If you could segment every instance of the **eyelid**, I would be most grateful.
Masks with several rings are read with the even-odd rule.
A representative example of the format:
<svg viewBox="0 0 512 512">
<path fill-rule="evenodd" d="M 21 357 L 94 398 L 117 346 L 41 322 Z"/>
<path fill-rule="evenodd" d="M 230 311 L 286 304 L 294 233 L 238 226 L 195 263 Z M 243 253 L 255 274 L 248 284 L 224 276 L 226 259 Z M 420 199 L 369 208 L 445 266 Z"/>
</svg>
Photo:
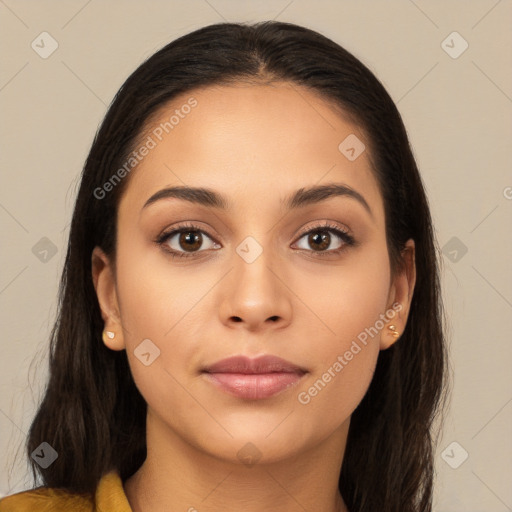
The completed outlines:
<svg viewBox="0 0 512 512">
<path fill-rule="evenodd" d="M 327 231 L 331 230 L 335 231 L 339 231 L 347 235 L 350 235 L 350 231 L 346 226 L 336 224 L 332 221 L 323 220 L 313 226 L 309 226 L 300 230 L 297 236 L 299 238 L 313 231 L 323 229 Z"/>
</svg>

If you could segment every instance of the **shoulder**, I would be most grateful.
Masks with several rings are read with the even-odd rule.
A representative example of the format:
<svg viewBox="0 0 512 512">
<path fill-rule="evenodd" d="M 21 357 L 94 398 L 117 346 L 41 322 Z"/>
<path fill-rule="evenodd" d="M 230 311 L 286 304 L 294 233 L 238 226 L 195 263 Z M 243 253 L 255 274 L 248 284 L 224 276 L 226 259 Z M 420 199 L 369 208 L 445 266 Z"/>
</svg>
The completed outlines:
<svg viewBox="0 0 512 512">
<path fill-rule="evenodd" d="M 96 506 L 92 497 L 84 494 L 75 494 L 62 489 L 43 487 L 25 491 L 0 499 L 0 512 L 94 512 L 98 511 L 107 512 L 113 511 L 118 512 L 132 512 L 124 491 L 122 480 L 117 472 L 110 472 L 103 476 L 98 485 L 95 496 Z"/>
<path fill-rule="evenodd" d="M 0 499 L 0 512 L 62 512 L 66 511 L 87 512 L 93 512 L 93 507 L 92 500 L 85 496 L 69 493 L 63 490 L 48 488 L 42 488 L 25 491 Z"/>
</svg>

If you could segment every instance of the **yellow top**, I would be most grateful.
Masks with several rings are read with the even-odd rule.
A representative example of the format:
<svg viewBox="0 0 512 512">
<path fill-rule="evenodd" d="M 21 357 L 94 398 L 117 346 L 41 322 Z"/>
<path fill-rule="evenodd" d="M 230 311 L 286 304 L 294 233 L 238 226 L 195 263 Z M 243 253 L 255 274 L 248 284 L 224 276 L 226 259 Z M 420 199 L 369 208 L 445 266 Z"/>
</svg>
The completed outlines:
<svg viewBox="0 0 512 512">
<path fill-rule="evenodd" d="M 74 494 L 58 489 L 43 487 L 37 489 L 25 491 L 0 499 L 0 512 L 108 512 L 132 512 L 124 490 L 122 480 L 117 472 L 112 471 L 101 478 L 96 491 L 96 497 L 97 507 L 93 506 L 92 500 L 82 495 Z"/>
</svg>

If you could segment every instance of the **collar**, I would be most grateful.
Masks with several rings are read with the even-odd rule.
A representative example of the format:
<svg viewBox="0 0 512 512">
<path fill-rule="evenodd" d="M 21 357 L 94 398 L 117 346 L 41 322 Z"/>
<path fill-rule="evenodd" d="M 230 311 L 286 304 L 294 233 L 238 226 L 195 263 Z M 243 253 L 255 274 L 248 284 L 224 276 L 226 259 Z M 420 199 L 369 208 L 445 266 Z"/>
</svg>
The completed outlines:
<svg viewBox="0 0 512 512">
<path fill-rule="evenodd" d="M 95 494 L 96 500 L 96 508 L 98 512 L 133 512 L 130 506 L 119 474 L 115 471 L 111 471 L 103 476 L 98 484 L 98 486 Z"/>
</svg>

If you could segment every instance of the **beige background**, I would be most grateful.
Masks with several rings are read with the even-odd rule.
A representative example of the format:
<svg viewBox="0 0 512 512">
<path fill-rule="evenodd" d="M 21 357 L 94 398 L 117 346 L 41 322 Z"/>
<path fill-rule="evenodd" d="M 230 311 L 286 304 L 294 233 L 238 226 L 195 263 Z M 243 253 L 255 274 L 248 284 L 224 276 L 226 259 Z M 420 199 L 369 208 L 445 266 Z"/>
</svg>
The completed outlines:
<svg viewBox="0 0 512 512">
<path fill-rule="evenodd" d="M 503 512 L 512 510 L 512 377 L 511 372 L 512 294 L 511 259 L 512 195 L 511 155 L 512 107 L 512 4 L 510 0 L 446 1 L 408 0 L 380 1 L 243 1 L 227 0 L 163 1 L 26 1 L 0 0 L 2 72 L 0 80 L 1 134 L 1 163 L 0 220 L 2 227 L 0 290 L 2 337 L 0 367 L 0 493 L 7 494 L 29 487 L 27 467 L 20 451 L 46 376 L 47 337 L 55 314 L 58 281 L 62 267 L 77 179 L 94 134 L 114 94 L 129 74 L 149 55 L 176 37 L 212 22 L 275 19 L 294 22 L 319 31 L 347 48 L 371 68 L 388 89 L 403 116 L 427 188 L 440 246 L 444 248 L 443 281 L 454 377 L 451 407 L 436 459 L 437 479 L 435 511 L 442 512 Z M 470 44 L 467 50 L 454 60 L 440 44 L 455 30 Z M 30 45 L 45 30 L 58 42 L 58 49 L 44 60 Z M 45 236 L 56 246 L 57 253 L 43 261 L 31 250 Z M 461 461 L 465 451 L 470 455 L 456 470 L 449 466 Z M 455 50 L 462 48 L 462 40 L 448 40 Z"/>
</svg>

